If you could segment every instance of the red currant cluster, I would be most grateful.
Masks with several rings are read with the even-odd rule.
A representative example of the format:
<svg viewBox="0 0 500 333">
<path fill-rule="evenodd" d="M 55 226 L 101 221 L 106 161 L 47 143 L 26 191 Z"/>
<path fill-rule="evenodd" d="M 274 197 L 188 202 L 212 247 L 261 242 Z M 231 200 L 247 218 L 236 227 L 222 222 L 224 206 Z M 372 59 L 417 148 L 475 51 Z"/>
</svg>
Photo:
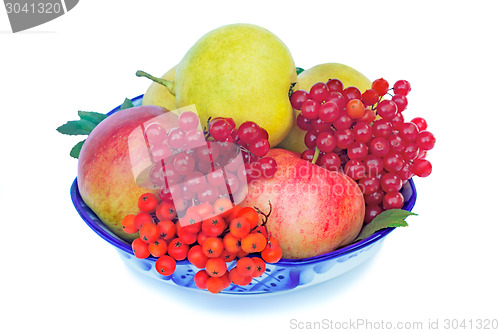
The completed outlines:
<svg viewBox="0 0 500 333">
<path fill-rule="evenodd" d="M 254 122 L 245 122 L 237 129 L 234 121 L 230 118 L 218 118 L 208 122 L 208 130 L 203 131 L 199 123 L 199 118 L 194 112 L 184 111 L 177 117 L 169 112 L 143 127 L 143 134 L 153 165 L 150 170 L 149 179 L 154 186 L 160 188 L 160 198 L 164 201 L 173 201 L 180 218 L 190 206 L 206 202 L 213 205 L 216 200 L 222 197 L 229 198 L 234 204 L 242 201 L 246 195 L 248 182 L 261 177 L 271 178 L 277 170 L 277 165 L 274 159 L 262 156 L 267 154 L 269 150 L 268 133 Z"/>
<path fill-rule="evenodd" d="M 297 126 L 306 132 L 304 140 L 308 149 L 302 153 L 301 157 L 332 171 L 342 171 L 357 182 L 364 194 L 366 206 L 365 223 L 369 223 L 383 210 L 403 207 L 404 199 L 400 191 L 404 183 L 413 176 L 425 177 L 431 174 L 432 164 L 426 159 L 427 151 L 433 148 L 436 140 L 433 134 L 426 130 L 427 124 L 423 118 L 415 118 L 409 122 L 405 122 L 403 112 L 408 106 L 407 95 L 411 89 L 409 82 L 404 80 L 397 81 L 391 90 L 387 81 L 382 78 L 372 82 L 372 88 L 362 93 L 357 87 L 345 87 L 339 79 L 331 79 L 325 83 L 321 82 L 314 84 L 309 91 L 297 90 L 291 96 L 290 100 L 293 108 L 300 111 L 297 120 Z"/>
<path fill-rule="evenodd" d="M 276 239 L 268 236 L 265 224 L 271 213 L 265 214 L 253 208 L 235 205 L 227 198 L 218 198 L 213 205 L 206 202 L 189 207 L 185 215 L 179 220 L 172 201 L 160 201 L 152 193 L 145 193 L 139 199 L 138 206 L 140 210 L 138 214 L 125 216 L 122 221 L 123 230 L 131 234 L 139 232 L 139 237 L 132 242 L 132 249 L 136 258 L 143 259 L 151 256 L 157 258 L 155 266 L 158 273 L 165 276 L 172 275 L 175 271 L 177 262 L 186 259 L 199 270 L 194 277 L 195 285 L 216 294 L 232 284 L 239 285 L 248 285 L 254 277 L 260 277 L 265 271 L 266 263 L 277 263 L 281 258 L 282 252 Z M 229 270 L 227 264 L 236 260 L 235 265 Z"/>
<path fill-rule="evenodd" d="M 270 145 L 268 140 L 269 136 L 267 131 L 254 122 L 250 121 L 246 121 L 237 128 L 233 119 L 229 118 L 216 118 L 209 122 L 209 133 L 215 142 L 232 142 L 238 144 L 241 150 L 242 154 L 248 181 L 250 182 L 261 177 L 270 178 L 277 172 L 277 163 L 272 157 L 263 157 L 270 151 Z"/>
</svg>

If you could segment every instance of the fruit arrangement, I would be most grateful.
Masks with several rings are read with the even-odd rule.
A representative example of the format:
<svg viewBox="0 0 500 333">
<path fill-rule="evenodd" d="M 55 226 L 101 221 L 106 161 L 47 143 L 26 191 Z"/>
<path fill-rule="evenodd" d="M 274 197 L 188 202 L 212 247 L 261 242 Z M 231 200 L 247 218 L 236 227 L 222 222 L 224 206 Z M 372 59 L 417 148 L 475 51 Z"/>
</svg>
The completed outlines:
<svg viewBox="0 0 500 333">
<path fill-rule="evenodd" d="M 162 277 L 174 276 L 179 262 L 192 264 L 195 286 L 216 294 L 235 286 L 246 286 L 262 279 L 270 267 L 283 261 L 289 266 L 347 248 L 383 229 L 407 225 L 404 219 L 413 213 L 406 210 L 404 191 L 413 176 L 428 177 L 433 169 L 426 153 L 434 147 L 436 140 L 423 118 L 413 117 L 411 121 L 406 120 L 410 83 L 404 80 L 396 81 L 392 86 L 383 78 L 372 81 L 350 67 L 339 64 L 322 64 L 305 71 L 296 67 L 290 52 L 279 38 L 264 28 L 248 24 L 233 24 L 213 30 L 198 40 L 179 63 L 159 78 L 142 71 L 135 74 L 153 80 L 142 99 L 142 105 L 136 105 L 126 98 L 119 111 L 108 114 L 79 110 L 80 119 L 60 126 L 57 130 L 64 134 L 89 136 L 72 149 L 71 156 L 78 158 L 77 192 L 83 202 L 109 230 L 125 242 L 137 260 L 154 260 L 155 270 Z M 296 286 L 301 280 L 291 268 L 290 285 Z M 324 265 L 314 271 L 324 272 Z"/>
</svg>

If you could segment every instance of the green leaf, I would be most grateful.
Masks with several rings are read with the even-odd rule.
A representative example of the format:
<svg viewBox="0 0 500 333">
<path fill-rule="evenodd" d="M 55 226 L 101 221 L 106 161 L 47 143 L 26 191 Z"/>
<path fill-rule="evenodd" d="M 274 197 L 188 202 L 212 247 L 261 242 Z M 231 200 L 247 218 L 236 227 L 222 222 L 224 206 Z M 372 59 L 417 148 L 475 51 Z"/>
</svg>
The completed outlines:
<svg viewBox="0 0 500 333">
<path fill-rule="evenodd" d="M 298 75 L 304 71 L 304 69 L 299 67 L 296 67 L 296 74 Z"/>
<path fill-rule="evenodd" d="M 391 209 L 382 212 L 373 219 L 370 223 L 363 227 L 363 228 L 358 236 L 355 240 L 355 242 L 366 238 L 370 236 L 379 230 L 391 227 L 404 227 L 408 226 L 407 221 L 406 223 L 405 218 L 411 215 L 418 215 L 407 210 L 397 209 Z"/>
<path fill-rule="evenodd" d="M 97 125 L 90 121 L 84 119 L 80 119 L 80 120 L 73 121 L 69 121 L 66 123 L 62 125 L 57 128 L 57 131 L 63 134 L 70 135 L 88 135 L 95 127 Z"/>
<path fill-rule="evenodd" d="M 78 111 L 78 114 L 81 119 L 89 121 L 95 124 L 96 125 L 98 124 L 107 117 L 107 115 L 101 113 L 89 111 Z"/>
<path fill-rule="evenodd" d="M 126 109 L 134 107 L 134 105 L 133 103 L 130 99 L 126 98 L 125 99 L 121 106 L 120 105 L 120 110 Z"/>
<path fill-rule="evenodd" d="M 85 141 L 86 140 L 83 140 L 79 142 L 71 149 L 70 154 L 70 156 L 78 159 L 79 155 L 80 152 L 83 145 Z"/>
</svg>

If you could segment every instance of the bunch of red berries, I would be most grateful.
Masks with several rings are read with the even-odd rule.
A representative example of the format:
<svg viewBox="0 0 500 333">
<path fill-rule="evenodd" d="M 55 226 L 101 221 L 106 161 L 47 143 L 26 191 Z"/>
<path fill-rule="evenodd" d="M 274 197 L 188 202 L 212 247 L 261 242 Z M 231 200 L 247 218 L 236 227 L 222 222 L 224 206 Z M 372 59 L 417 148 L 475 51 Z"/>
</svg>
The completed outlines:
<svg viewBox="0 0 500 333">
<path fill-rule="evenodd" d="M 132 249 L 135 256 L 141 260 L 151 256 L 156 258 L 155 267 L 159 274 L 166 276 L 174 273 L 177 261 L 187 260 L 200 270 L 195 274 L 194 279 L 196 285 L 213 293 L 218 293 L 232 284 L 239 285 L 247 285 L 256 277 L 260 277 L 265 271 L 266 263 L 277 263 L 281 258 L 282 252 L 276 239 L 268 236 L 265 224 L 271 213 L 266 214 L 253 208 L 235 205 L 227 198 L 218 198 L 213 205 L 206 202 L 189 207 L 185 215 L 178 220 L 173 201 L 160 201 L 152 193 L 145 193 L 139 199 L 138 206 L 140 210 L 138 214 L 125 216 L 122 221 L 123 230 L 131 234 L 139 232 L 139 237 L 132 242 Z M 228 271 L 228 263 L 236 260 L 235 265 Z"/>
<path fill-rule="evenodd" d="M 263 156 L 269 152 L 268 133 L 254 122 L 245 122 L 237 129 L 234 121 L 230 118 L 218 118 L 208 122 L 208 129 L 202 130 L 197 115 L 190 111 L 183 111 L 178 117 L 170 112 L 158 117 L 145 126 L 141 135 L 145 141 L 152 164 L 149 174 L 149 179 L 153 187 L 160 189 L 159 195 L 161 200 L 174 202 L 178 214 L 181 218 L 190 206 L 206 202 L 213 205 L 217 199 L 223 197 L 228 198 L 233 202 L 241 202 L 245 197 L 248 182 L 262 177 L 271 178 L 277 170 L 277 165 L 274 159 Z"/>
<path fill-rule="evenodd" d="M 297 120 L 297 126 L 306 132 L 304 140 L 308 149 L 302 153 L 302 158 L 310 161 L 330 170 L 343 172 L 356 181 L 364 194 L 366 206 L 365 223 L 368 223 L 383 210 L 403 207 L 404 199 L 400 191 L 405 182 L 415 175 L 421 177 L 428 177 L 432 170 L 432 165 L 426 158 L 427 152 L 434 147 L 436 139 L 432 133 L 427 130 L 427 122 L 422 118 L 415 118 L 408 122 L 404 120 L 403 112 L 408 106 L 407 94 L 412 90 L 409 82 L 404 80 L 397 81 L 390 90 L 388 81 L 382 78 L 372 82 L 372 88 L 362 93 L 357 87 L 345 87 L 339 79 L 332 79 L 325 83 L 321 82 L 314 84 L 309 91 L 297 90 L 291 96 L 290 100 L 293 108 L 300 111 Z"/>
<path fill-rule="evenodd" d="M 253 121 L 247 121 L 243 123 L 237 128 L 233 119 L 229 118 L 215 118 L 209 122 L 209 133 L 215 142 L 232 142 L 236 144 L 240 147 L 245 165 L 245 168 L 249 182 L 262 177 L 271 179 L 277 170 L 277 163 L 272 157 L 263 157 L 270 151 L 269 137 L 268 132 Z"/>
</svg>

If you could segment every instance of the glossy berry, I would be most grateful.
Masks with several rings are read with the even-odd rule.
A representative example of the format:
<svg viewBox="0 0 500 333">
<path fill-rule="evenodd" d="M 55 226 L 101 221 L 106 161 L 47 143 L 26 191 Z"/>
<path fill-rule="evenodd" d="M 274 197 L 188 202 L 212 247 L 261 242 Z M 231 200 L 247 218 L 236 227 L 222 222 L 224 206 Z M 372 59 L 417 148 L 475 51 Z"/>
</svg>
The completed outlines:
<svg viewBox="0 0 500 333">
<path fill-rule="evenodd" d="M 314 120 L 318 118 L 318 115 L 320 107 L 320 103 L 315 100 L 311 99 L 304 101 L 301 108 L 301 112 L 304 117 L 309 120 Z"/>
<path fill-rule="evenodd" d="M 292 94 L 290 98 L 290 102 L 293 108 L 297 110 L 300 110 L 304 101 L 310 99 L 309 93 L 306 91 L 301 89 L 296 91 Z"/>
<path fill-rule="evenodd" d="M 345 129 L 341 130 L 337 130 L 335 133 L 336 146 L 342 149 L 346 149 L 354 142 L 355 138 L 354 134 L 352 133 L 354 132 L 349 129 Z"/>
<path fill-rule="evenodd" d="M 402 125 L 399 131 L 399 133 L 403 139 L 407 142 L 411 142 L 416 140 L 419 132 L 418 128 L 415 124 L 411 122 L 407 122 Z"/>
<path fill-rule="evenodd" d="M 148 243 L 144 242 L 141 238 L 137 238 L 132 241 L 131 247 L 134 254 L 138 259 L 143 259 L 148 258 L 150 254 L 148 248 Z"/>
<path fill-rule="evenodd" d="M 229 227 L 230 233 L 234 236 L 238 238 L 242 238 L 246 236 L 250 232 L 251 226 L 249 221 L 245 218 L 234 218 L 230 223 L 230 229 Z"/>
<path fill-rule="evenodd" d="M 264 157 L 259 161 L 260 163 L 260 168 L 262 172 L 262 176 L 265 178 L 272 178 L 277 171 L 278 167 L 277 162 L 271 157 Z"/>
<path fill-rule="evenodd" d="M 255 141 L 249 144 L 248 148 L 253 155 L 261 157 L 264 156 L 268 153 L 270 149 L 270 145 L 267 139 L 263 138 L 260 138 Z"/>
<path fill-rule="evenodd" d="M 397 94 L 405 96 L 411 91 L 411 86 L 409 82 L 405 80 L 399 80 L 397 81 L 396 81 L 393 87 L 395 95 L 396 94 Z"/>
<path fill-rule="evenodd" d="M 389 152 L 383 159 L 384 167 L 388 172 L 392 172 L 396 173 L 402 169 L 404 164 L 404 160 L 402 156 L 402 155 L 399 154 L 394 152 Z"/>
<path fill-rule="evenodd" d="M 432 171 L 432 165 L 428 160 L 424 159 L 417 159 L 413 161 L 412 172 L 416 175 L 420 177 L 426 177 L 430 175 Z"/>
<path fill-rule="evenodd" d="M 167 255 L 163 255 L 156 260 L 155 267 L 158 273 L 162 275 L 167 276 L 172 275 L 175 271 L 176 267 L 176 263 L 175 259 Z"/>
<path fill-rule="evenodd" d="M 402 181 L 400 177 L 396 174 L 390 172 L 383 175 L 380 180 L 380 185 L 382 189 L 386 192 L 396 192 L 400 190 L 402 186 Z"/>
<path fill-rule="evenodd" d="M 163 143 L 167 138 L 168 133 L 167 132 L 165 128 L 161 125 L 157 123 L 152 123 L 148 125 L 147 125 L 144 131 L 144 134 L 146 138 L 149 145 L 153 145 L 155 146 L 162 145 Z"/>
<path fill-rule="evenodd" d="M 334 150 L 336 142 L 335 135 L 333 131 L 328 131 L 326 132 L 321 132 L 318 136 L 316 140 L 316 145 L 318 149 L 322 152 L 326 153 L 331 152 Z"/>
<path fill-rule="evenodd" d="M 333 122 L 339 117 L 340 113 L 340 109 L 336 103 L 329 101 L 324 103 L 319 107 L 318 114 L 319 119 L 320 119 L 325 122 Z"/>
<path fill-rule="evenodd" d="M 254 278 L 262 276 L 265 273 L 266 265 L 263 259 L 262 259 L 258 257 L 252 257 L 251 259 L 254 261 L 255 265 L 255 269 L 253 274 L 252 275 Z"/>
<path fill-rule="evenodd" d="M 213 277 L 220 277 L 226 273 L 227 269 L 227 267 L 226 263 L 223 258 L 218 257 L 214 257 L 208 259 L 205 266 L 205 269 L 210 276 Z"/>
<path fill-rule="evenodd" d="M 282 257 L 282 251 L 277 240 L 275 238 L 271 237 L 268 242 L 265 249 L 261 252 L 261 256 L 264 261 L 268 263 L 275 263 L 279 261 Z"/>
<path fill-rule="evenodd" d="M 251 253 L 260 252 L 265 249 L 267 240 L 265 236 L 263 234 L 259 233 L 251 233 L 241 239 L 241 246 L 242 250 L 248 253 Z"/>
<path fill-rule="evenodd" d="M 151 213 L 155 211 L 157 206 L 159 202 L 155 195 L 151 193 L 145 193 L 140 196 L 138 203 L 138 208 L 143 212 L 147 213 Z"/>
<path fill-rule="evenodd" d="M 157 258 L 162 256 L 166 254 L 167 252 L 168 245 L 166 241 L 160 238 L 155 241 L 149 244 L 148 246 L 148 250 L 152 256 L 157 257 Z"/>
<path fill-rule="evenodd" d="M 348 157 L 351 159 L 360 160 L 364 159 L 368 154 L 368 149 L 367 145 L 361 142 L 359 142 L 355 141 L 347 150 Z"/>
<path fill-rule="evenodd" d="M 134 218 L 134 224 L 137 229 L 139 229 L 141 228 L 143 224 L 149 223 L 153 223 L 153 219 L 151 215 L 147 213 L 141 212 L 139 212 Z"/>
<path fill-rule="evenodd" d="M 379 94 L 373 89 L 368 89 L 362 94 L 361 98 L 362 102 L 367 106 L 370 106 L 375 104 L 379 99 Z"/>
<path fill-rule="evenodd" d="M 392 135 L 393 131 L 392 125 L 388 120 L 384 119 L 375 120 L 372 126 L 372 132 L 375 137 L 379 137 L 388 138 Z"/>
<path fill-rule="evenodd" d="M 417 136 L 416 141 L 418 148 L 424 150 L 430 150 L 434 147 L 436 140 L 436 139 L 432 133 L 428 131 L 424 130 L 425 131 L 420 131 Z"/>
<path fill-rule="evenodd" d="M 390 120 L 394 118 L 398 111 L 398 107 L 395 102 L 394 102 L 390 100 L 382 100 L 377 106 L 377 114 L 384 119 L 389 120 Z"/>
<path fill-rule="evenodd" d="M 238 129 L 238 135 L 241 140 L 245 143 L 249 144 L 254 142 L 258 140 L 261 136 L 262 135 L 260 129 L 260 127 L 254 122 L 249 121 L 242 123 Z"/>
<path fill-rule="evenodd" d="M 365 111 L 364 115 L 360 118 L 359 117 L 358 122 L 364 122 L 369 124 L 373 122 L 375 120 L 376 116 L 375 111 L 369 108 L 366 108 Z"/>
<path fill-rule="evenodd" d="M 193 245 L 189 250 L 187 256 L 188 261 L 196 267 L 199 268 L 205 268 L 208 258 L 203 252 L 201 245 Z"/>
<path fill-rule="evenodd" d="M 330 152 L 322 155 L 317 163 L 320 166 L 330 171 L 340 171 L 341 161 L 339 157 L 336 153 L 332 152 Z M 314 151 L 311 151 L 313 155 L 314 155 Z M 311 159 L 312 161 L 312 156 Z"/>
<path fill-rule="evenodd" d="M 353 122 L 353 119 L 348 115 L 346 111 L 342 110 L 339 115 L 339 116 L 336 121 L 333 122 L 334 127 L 338 130 L 344 129 L 348 129 L 352 126 Z"/>
<path fill-rule="evenodd" d="M 157 223 L 157 226 L 159 230 L 160 234 L 159 238 L 169 242 L 170 240 L 174 239 L 177 231 L 177 229 L 175 225 L 172 221 L 168 220 L 162 220 Z"/>
<path fill-rule="evenodd" d="M 241 249 L 241 239 L 237 237 L 236 237 L 230 233 L 227 233 L 223 238 L 223 243 L 225 250 L 226 250 L 231 253 L 238 253 Z"/>
<path fill-rule="evenodd" d="M 323 102 L 327 96 L 329 92 L 329 90 L 326 84 L 322 82 L 318 82 L 312 86 L 309 92 L 311 99 L 319 103 Z"/>
<path fill-rule="evenodd" d="M 359 89 L 355 87 L 351 86 L 352 87 L 346 87 L 342 93 L 347 103 L 348 102 L 353 99 L 357 99 L 360 100 L 361 98 L 361 93 Z"/>
<path fill-rule="evenodd" d="M 362 191 L 364 195 L 369 195 L 379 190 L 380 186 L 380 181 L 378 177 L 373 176 L 369 176 L 367 175 L 362 178 L 358 181 L 358 185 Z"/>
<path fill-rule="evenodd" d="M 139 230 L 135 225 L 134 223 L 135 215 L 131 214 L 127 215 L 122 219 L 122 227 L 123 231 L 129 234 L 133 234 L 135 233 Z"/>
<path fill-rule="evenodd" d="M 417 117 L 415 118 L 414 118 L 410 121 L 413 123 L 418 127 L 419 131 L 422 131 L 427 129 L 427 123 L 425 119 L 421 117 Z"/>
<path fill-rule="evenodd" d="M 368 143 L 372 138 L 372 127 L 367 123 L 358 121 L 354 126 L 352 130 L 354 135 L 355 140 L 359 142 Z"/>
<path fill-rule="evenodd" d="M 174 238 L 168 245 L 168 249 L 167 251 L 168 255 L 178 261 L 183 260 L 187 257 L 188 249 L 189 251 L 189 246 L 183 242 L 180 238 Z"/>
<path fill-rule="evenodd" d="M 145 242 L 149 244 L 155 242 L 160 236 L 160 231 L 156 223 L 145 223 L 147 224 L 143 224 L 139 230 L 139 234 L 141 239 Z"/>
<path fill-rule="evenodd" d="M 326 84 L 330 92 L 342 92 L 344 89 L 343 84 L 340 80 L 336 79 L 331 79 L 327 81 Z"/>
<path fill-rule="evenodd" d="M 389 84 L 385 79 L 381 78 L 374 81 L 373 81 L 372 85 L 372 89 L 376 91 L 379 95 L 379 96 L 383 96 L 388 92 L 389 88 Z"/>
<path fill-rule="evenodd" d="M 163 220 L 172 220 L 177 216 L 174 203 L 170 201 L 162 201 L 157 207 L 155 212 L 156 216 L 160 221 Z"/>
<path fill-rule="evenodd" d="M 222 239 L 218 237 L 208 237 L 204 242 L 202 246 L 203 253 L 209 258 L 214 258 L 219 257 L 222 253 L 224 249 L 224 245 Z"/>
<path fill-rule="evenodd" d="M 365 106 L 361 100 L 357 98 L 349 100 L 349 101 L 346 106 L 346 112 L 348 116 L 352 119 L 358 119 L 362 117 L 364 115 L 365 111 Z"/>
<path fill-rule="evenodd" d="M 408 103 L 407 97 L 405 96 L 396 94 L 396 95 L 393 96 L 391 100 L 393 102 L 398 106 L 398 111 L 400 112 L 404 112 L 402 111 L 406 110 Z"/>
<path fill-rule="evenodd" d="M 366 175 L 366 169 L 364 165 L 361 161 L 357 160 L 350 160 L 345 164 L 344 169 L 345 174 L 355 180 L 359 180 L 360 179 Z"/>
<path fill-rule="evenodd" d="M 236 264 L 236 268 L 241 275 L 246 276 L 253 276 L 254 272 L 256 268 L 256 263 L 249 257 L 245 257 L 238 260 L 237 260 Z"/>
<path fill-rule="evenodd" d="M 363 161 L 365 166 L 367 175 L 375 177 L 382 173 L 384 166 L 382 158 L 377 156 L 373 154 L 370 154 L 365 157 Z"/>
<path fill-rule="evenodd" d="M 187 131 L 195 129 L 197 129 L 199 124 L 199 119 L 196 113 L 189 111 L 183 111 L 179 116 L 178 120 L 179 128 L 180 128 Z"/>
<path fill-rule="evenodd" d="M 214 294 L 219 293 L 224 289 L 224 286 L 225 284 L 223 279 L 219 277 L 209 277 L 209 278 L 206 283 L 206 289 L 210 292 Z"/>
<path fill-rule="evenodd" d="M 347 102 L 345 98 L 342 94 L 342 92 L 330 92 L 327 97 L 325 101 L 325 103 L 328 102 L 332 102 L 336 104 L 341 110 L 344 108 L 345 108 Z"/>
<path fill-rule="evenodd" d="M 386 193 L 383 199 L 383 206 L 386 210 L 389 209 L 399 209 L 403 207 L 404 203 L 404 199 L 403 195 L 399 192 L 388 192 L 390 193 Z"/>
<path fill-rule="evenodd" d="M 385 138 L 381 137 L 375 137 L 369 144 L 369 149 L 372 154 L 378 157 L 382 157 L 388 154 L 390 150 L 390 145 L 388 141 Z"/>
<path fill-rule="evenodd" d="M 198 288 L 203 290 L 206 289 L 206 285 L 208 280 L 210 277 L 206 271 L 207 270 L 201 269 L 203 270 L 199 270 L 194 276 L 194 280 L 195 284 Z"/>
</svg>

